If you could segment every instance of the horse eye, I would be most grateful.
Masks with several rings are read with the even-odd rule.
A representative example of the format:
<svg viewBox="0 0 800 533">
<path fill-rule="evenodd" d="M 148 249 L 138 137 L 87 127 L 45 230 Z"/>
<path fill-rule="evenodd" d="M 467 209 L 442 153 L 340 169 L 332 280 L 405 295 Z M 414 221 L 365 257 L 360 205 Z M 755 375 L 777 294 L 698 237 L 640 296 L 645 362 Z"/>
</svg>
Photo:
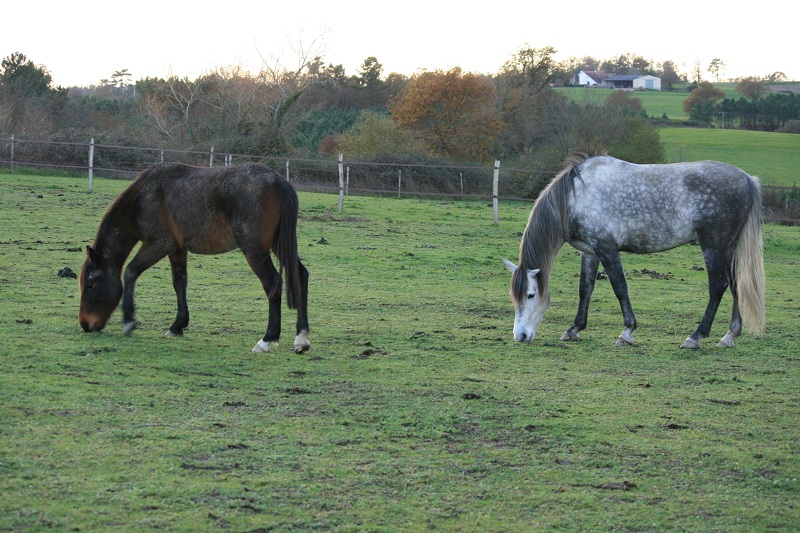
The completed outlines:
<svg viewBox="0 0 800 533">
<path fill-rule="evenodd" d="M 529 293 L 528 296 L 529 301 L 531 299 L 532 299 L 536 296 L 535 293 Z"/>
</svg>

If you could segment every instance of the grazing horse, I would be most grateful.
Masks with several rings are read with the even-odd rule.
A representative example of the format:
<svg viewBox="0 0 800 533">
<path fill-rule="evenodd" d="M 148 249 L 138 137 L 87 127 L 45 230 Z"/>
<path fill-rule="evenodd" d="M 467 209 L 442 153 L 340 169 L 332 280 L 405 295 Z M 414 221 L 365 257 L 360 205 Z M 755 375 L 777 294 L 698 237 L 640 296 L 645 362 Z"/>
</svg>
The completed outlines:
<svg viewBox="0 0 800 533">
<path fill-rule="evenodd" d="M 137 279 L 143 272 L 168 255 L 171 267 L 173 284 L 177 297 L 177 317 L 165 335 L 180 336 L 189 323 L 187 300 L 187 253 L 218 254 L 239 248 L 260 280 L 269 302 L 269 315 L 266 333 L 251 351 L 267 353 L 280 336 L 282 277 L 273 264 L 270 253 L 274 253 L 287 280 L 287 304 L 290 309 L 297 309 L 297 335 L 294 342 L 294 351 L 300 353 L 309 349 L 307 307 L 308 271 L 298 258 L 296 230 L 299 206 L 296 192 L 287 180 L 266 167 L 254 164 L 219 168 L 201 168 L 178 164 L 158 164 L 148 168 L 111 204 L 102 219 L 93 246 L 87 246 L 87 255 L 79 279 L 81 296 L 79 322 L 85 332 L 101 331 L 122 298 L 123 332 L 128 335 L 136 326 L 134 315 L 134 290 Z M 138 242 L 143 243 L 124 271 L 124 286 L 121 277 L 125 261 Z"/>
<path fill-rule="evenodd" d="M 504 259 L 505 265 L 512 271 L 511 294 L 515 309 L 514 336 L 517 341 L 532 341 L 549 303 L 549 286 L 554 257 L 565 242 L 582 252 L 578 311 L 573 324 L 560 339 L 567 341 L 579 340 L 578 332 L 586 328 L 589 303 L 597 277 L 598 265 L 602 264 L 622 309 L 624 328 L 615 345 L 634 344 L 633 333 L 638 325 L 630 303 L 620 252 L 645 253 L 660 252 L 694 241 L 700 245 L 707 270 L 709 298 L 706 310 L 695 332 L 682 343 L 682 348 L 699 348 L 701 339 L 707 337 L 723 294 L 730 287 L 733 299 L 732 317 L 729 330 L 717 346 L 734 347 L 734 339 L 741 334 L 743 320 L 757 334 L 763 331 L 765 324 L 765 293 L 761 225 L 761 192 L 758 180 L 736 167 L 713 161 L 656 165 L 636 165 L 603 155 L 575 152 L 568 159 L 568 165 L 542 192 L 533 207 L 521 242 L 518 266 Z"/>
</svg>

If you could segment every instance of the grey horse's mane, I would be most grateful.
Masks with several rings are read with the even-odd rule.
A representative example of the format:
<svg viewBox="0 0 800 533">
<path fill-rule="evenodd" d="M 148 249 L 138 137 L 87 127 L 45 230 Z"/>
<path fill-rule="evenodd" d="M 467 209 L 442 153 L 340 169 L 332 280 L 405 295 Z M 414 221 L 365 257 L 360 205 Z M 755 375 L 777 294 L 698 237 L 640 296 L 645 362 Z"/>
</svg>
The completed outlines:
<svg viewBox="0 0 800 533">
<path fill-rule="evenodd" d="M 574 192 L 576 178 L 581 179 L 577 167 L 589 158 L 601 155 L 605 155 L 605 151 L 596 149 L 574 150 L 565 159 L 566 167 L 544 188 L 535 202 L 520 245 L 519 266 L 512 279 L 512 296 L 517 303 L 523 303 L 527 297 L 527 270 L 540 269 L 538 277 L 539 292 L 547 301 L 549 297 L 549 281 L 555 256 L 569 236 L 569 197 Z"/>
</svg>

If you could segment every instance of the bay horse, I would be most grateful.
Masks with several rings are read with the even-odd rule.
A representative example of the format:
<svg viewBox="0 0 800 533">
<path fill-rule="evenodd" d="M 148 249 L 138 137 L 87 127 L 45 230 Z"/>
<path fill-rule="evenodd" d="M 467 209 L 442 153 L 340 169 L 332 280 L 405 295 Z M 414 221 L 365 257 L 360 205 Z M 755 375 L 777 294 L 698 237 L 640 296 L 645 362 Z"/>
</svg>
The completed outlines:
<svg viewBox="0 0 800 533">
<path fill-rule="evenodd" d="M 294 342 L 294 352 L 301 353 L 309 349 L 307 307 L 309 273 L 298 257 L 296 229 L 299 207 L 297 194 L 288 181 L 265 166 L 253 164 L 228 167 L 203 168 L 174 163 L 153 165 L 140 173 L 133 183 L 114 200 L 102 218 L 93 245 L 86 247 L 87 255 L 79 277 L 80 299 L 79 322 L 85 332 L 101 331 L 122 298 L 123 334 L 130 334 L 137 324 L 134 318 L 134 289 L 139 275 L 165 257 L 169 258 L 177 301 L 177 315 L 166 336 L 181 336 L 189 323 L 187 299 L 187 253 L 218 254 L 239 248 L 261 283 L 269 302 L 268 323 L 265 335 L 252 349 L 254 353 L 271 351 L 271 344 L 278 342 L 281 331 L 281 311 L 282 275 L 285 271 L 288 308 L 297 310 L 297 335 Z M 122 272 L 124 263 L 138 242 L 142 243 L 138 251 Z M 271 253 L 279 260 L 280 272 L 273 265 Z"/>
<path fill-rule="evenodd" d="M 535 202 L 521 241 L 518 264 L 503 260 L 512 275 L 510 295 L 515 306 L 514 337 L 516 341 L 532 341 L 550 301 L 549 285 L 555 256 L 565 242 L 580 251 L 581 261 L 578 310 L 574 322 L 560 339 L 566 341 L 577 341 L 587 322 L 589 303 L 595 285 L 599 264 L 603 265 L 622 310 L 624 329 L 614 345 L 632 345 L 637 323 L 630 301 L 620 252 L 649 253 L 664 251 L 691 242 L 699 243 L 707 270 L 709 299 L 705 312 L 695 332 L 686 339 L 681 348 L 700 348 L 700 340 L 708 336 L 723 294 L 729 286 L 734 300 L 730 328 L 717 346 L 733 347 L 735 338 L 741 334 L 743 322 L 758 335 L 765 328 L 765 279 L 763 263 L 761 188 L 758 179 L 731 165 L 712 161 L 666 164 L 637 165 L 591 151 L 573 153 L 567 159 L 567 167 L 552 180 Z"/>
</svg>

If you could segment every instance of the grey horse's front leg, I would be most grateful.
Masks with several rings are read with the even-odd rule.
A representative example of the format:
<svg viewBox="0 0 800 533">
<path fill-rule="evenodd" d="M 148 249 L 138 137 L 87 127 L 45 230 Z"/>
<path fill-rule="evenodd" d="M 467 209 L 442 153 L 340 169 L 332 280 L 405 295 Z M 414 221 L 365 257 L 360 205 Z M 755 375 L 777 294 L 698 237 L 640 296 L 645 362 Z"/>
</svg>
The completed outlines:
<svg viewBox="0 0 800 533">
<path fill-rule="evenodd" d="M 598 256 L 605 269 L 615 294 L 620 304 L 623 315 L 624 325 L 624 329 L 614 344 L 615 346 L 634 345 L 633 333 L 637 327 L 637 322 L 629 297 L 627 284 L 624 271 L 618 250 L 607 249 L 602 250 L 598 250 Z"/>
<path fill-rule="evenodd" d="M 586 328 L 590 301 L 595 285 L 599 264 L 599 259 L 593 254 L 581 252 L 581 266 L 578 310 L 574 321 L 572 325 L 564 334 L 560 339 L 564 341 L 578 341 L 580 338 L 578 333 Z"/>
</svg>

